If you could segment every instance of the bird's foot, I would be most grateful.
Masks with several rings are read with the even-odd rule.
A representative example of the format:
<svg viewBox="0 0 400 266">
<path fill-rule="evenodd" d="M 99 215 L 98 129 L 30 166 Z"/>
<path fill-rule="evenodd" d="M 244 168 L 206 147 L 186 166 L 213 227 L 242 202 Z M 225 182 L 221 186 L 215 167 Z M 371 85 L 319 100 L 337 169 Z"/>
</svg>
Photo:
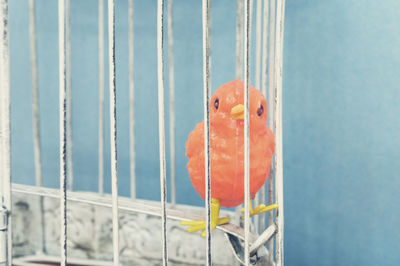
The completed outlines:
<svg viewBox="0 0 400 266">
<path fill-rule="evenodd" d="M 219 200 L 215 199 L 211 199 L 211 231 L 213 231 L 214 230 L 216 226 L 228 223 L 230 221 L 229 217 L 219 218 L 220 204 Z M 187 232 L 196 232 L 202 230 L 204 230 L 201 235 L 203 237 L 207 236 L 206 235 L 206 229 L 207 225 L 206 221 L 181 221 L 180 225 L 186 226 L 190 226 L 187 228 Z"/>
<path fill-rule="evenodd" d="M 278 208 L 279 206 L 279 205 L 275 203 L 276 204 L 272 204 L 268 206 L 264 205 L 266 204 L 261 204 L 257 207 L 254 210 L 250 204 L 250 217 L 273 210 Z M 242 207 L 241 212 L 244 213 L 244 208 L 243 209 Z"/>
<path fill-rule="evenodd" d="M 184 226 L 189 226 L 186 231 L 189 232 L 196 232 L 201 230 L 205 230 L 201 233 L 202 238 L 206 236 L 206 221 L 181 221 L 181 223 L 180 224 Z M 216 226 L 228 223 L 230 221 L 229 217 L 223 217 L 225 218 L 220 218 L 216 219 L 216 221 L 211 220 L 211 231 L 213 231 L 214 230 Z"/>
</svg>

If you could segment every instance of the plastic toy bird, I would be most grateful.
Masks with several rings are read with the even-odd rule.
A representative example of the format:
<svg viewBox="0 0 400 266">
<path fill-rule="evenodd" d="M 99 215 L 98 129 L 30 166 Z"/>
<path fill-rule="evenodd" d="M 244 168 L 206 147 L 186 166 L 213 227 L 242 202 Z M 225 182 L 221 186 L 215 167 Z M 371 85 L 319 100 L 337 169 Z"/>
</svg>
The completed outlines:
<svg viewBox="0 0 400 266">
<path fill-rule="evenodd" d="M 228 217 L 219 218 L 220 207 L 235 207 L 244 202 L 244 90 L 244 83 L 236 79 L 225 84 L 216 90 L 210 101 L 210 150 L 211 172 L 211 227 L 212 231 L 216 226 L 230 222 Z M 261 92 L 250 86 L 249 91 L 250 142 L 250 195 L 253 200 L 257 191 L 262 187 L 269 175 L 274 148 L 274 137 L 267 125 L 267 107 L 266 100 Z M 205 199 L 205 186 L 204 125 L 204 121 L 196 125 L 195 129 L 190 133 L 186 145 L 186 155 L 189 159 L 187 167 L 193 186 L 202 198 Z M 182 221 L 181 224 L 189 227 L 186 231 L 191 232 L 204 230 L 201 236 L 205 236 L 206 221 Z M 249 211 L 251 216 L 277 208 L 277 204 L 266 206 L 262 204 L 256 208 Z"/>
</svg>

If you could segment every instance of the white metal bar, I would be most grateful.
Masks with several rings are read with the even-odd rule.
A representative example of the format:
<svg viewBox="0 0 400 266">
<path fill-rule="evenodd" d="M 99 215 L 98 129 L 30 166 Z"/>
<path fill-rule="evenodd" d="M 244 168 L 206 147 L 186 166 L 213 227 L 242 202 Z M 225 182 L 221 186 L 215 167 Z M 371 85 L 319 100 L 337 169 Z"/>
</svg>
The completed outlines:
<svg viewBox="0 0 400 266">
<path fill-rule="evenodd" d="M 104 0 L 99 0 L 98 12 L 99 40 L 98 38 L 99 54 L 99 114 L 98 150 L 98 173 L 99 191 L 100 195 L 104 193 Z"/>
<path fill-rule="evenodd" d="M 269 126 L 275 134 L 274 122 L 275 104 L 274 105 L 275 93 L 274 85 L 275 75 L 275 68 L 274 64 L 275 56 L 275 15 L 276 13 L 275 0 L 270 0 L 269 28 L 269 38 L 268 77 L 268 90 L 269 94 L 268 99 Z M 274 193 L 273 192 L 273 183 L 275 176 L 273 173 L 276 169 L 271 167 L 270 176 L 268 180 L 268 205 L 273 204 Z M 270 227 L 273 223 L 273 212 L 268 212 L 268 224 Z M 268 248 L 271 252 L 270 253 L 271 259 L 273 259 L 273 243 L 272 241 L 268 243 Z"/>
<path fill-rule="evenodd" d="M 42 186 L 42 176 L 41 155 L 40 134 L 39 103 L 37 73 L 37 61 L 36 38 L 36 33 L 35 10 L 35 0 L 29 0 L 29 20 L 30 42 L 31 67 L 32 75 L 32 95 L 33 129 L 34 153 L 35 174 L 37 186 Z M 42 252 L 46 252 L 45 243 L 45 239 L 44 230 L 45 226 L 44 222 L 43 203 L 43 199 L 41 196 L 40 201 L 40 207 L 41 213 L 40 217 L 41 221 L 40 221 L 42 232 L 41 231 L 42 243 Z"/>
<path fill-rule="evenodd" d="M 242 39 L 243 33 L 243 16 L 242 18 L 243 12 L 243 0 L 237 0 L 237 11 L 236 32 L 236 78 L 241 79 L 242 79 L 242 75 L 243 67 L 242 69 L 243 64 L 242 59 L 243 61 L 243 37 Z"/>
<path fill-rule="evenodd" d="M 169 129 L 170 135 L 170 163 L 171 185 L 171 202 L 174 206 L 176 203 L 176 181 L 175 148 L 175 93 L 174 70 L 173 45 L 173 15 L 172 17 L 173 0 L 168 0 L 168 43 L 169 73 L 169 103 L 170 125 Z"/>
<path fill-rule="evenodd" d="M 12 208 L 11 197 L 11 161 L 10 138 L 10 70 L 9 47 L 9 40 L 8 27 L 9 23 L 8 18 L 8 0 L 1 0 L 0 11 L 0 32 L 1 36 L 0 47 L 0 126 L 0 184 L 2 187 L 0 190 L 0 203 L 5 209 L 3 213 L 5 221 L 6 231 L 0 231 L 2 241 L 0 244 L 0 258 L 5 260 L 6 265 L 12 266 L 12 238 L 11 215 L 8 215 Z"/>
<path fill-rule="evenodd" d="M 112 226 L 113 230 L 113 261 L 115 266 L 119 265 L 119 228 L 118 205 L 118 184 L 117 161 L 117 138 L 116 115 L 116 87 L 115 64 L 115 12 L 114 0 L 108 0 L 108 42 L 109 72 L 109 84 L 110 106 L 110 115 L 111 157 L 111 168 L 112 190 L 112 200 L 113 224 Z"/>
<path fill-rule="evenodd" d="M 135 160 L 135 129 L 134 106 L 134 35 L 133 30 L 134 32 L 133 17 L 133 0 L 129 0 L 128 14 L 129 34 L 128 33 L 129 39 L 129 47 L 128 51 L 129 57 L 129 128 L 130 150 L 130 164 L 131 190 L 130 188 L 131 194 L 131 198 L 134 199 L 136 198 L 136 188 L 135 167 L 136 169 Z"/>
<path fill-rule="evenodd" d="M 260 80 L 261 68 L 260 64 L 261 62 L 261 40 L 262 42 L 261 35 L 261 26 L 262 22 L 261 18 L 262 12 L 262 0 L 257 0 L 256 5 L 256 57 L 255 82 L 256 88 L 260 90 L 261 88 Z M 259 231 L 259 220 L 260 218 L 258 214 L 254 219 L 255 228 L 255 232 L 258 233 Z M 256 195 L 255 200 L 255 206 L 258 206 L 260 202 L 260 193 L 259 191 Z"/>
<path fill-rule="evenodd" d="M 249 62 L 250 60 L 249 56 L 250 22 L 249 14 L 250 0 L 244 0 L 244 45 L 243 49 L 244 57 L 244 120 L 244 199 L 245 211 L 244 215 L 245 219 L 244 227 L 245 233 L 245 244 L 244 261 L 246 266 L 250 265 L 249 239 L 250 219 L 250 214 L 249 216 L 250 208 L 250 164 L 249 157 L 250 145 L 249 141 L 250 137 L 249 104 L 249 70 L 250 66 Z"/>
<path fill-rule="evenodd" d="M 264 96 L 267 97 L 267 73 L 268 43 L 268 17 L 269 13 L 268 8 L 269 8 L 267 0 L 264 1 L 263 12 L 263 27 L 262 54 L 262 70 L 261 85 L 262 89 L 261 90 Z M 260 231 L 264 230 L 265 226 L 265 215 L 261 215 L 260 218 Z M 260 190 L 260 196 L 261 202 L 265 202 L 265 185 L 263 185 L 263 186 Z M 268 116 L 269 116 L 271 121 L 271 113 L 268 112 Z M 271 174 L 268 180 L 268 185 L 271 179 Z M 276 1 L 274 0 L 268 0 L 271 1 Z"/>
<path fill-rule="evenodd" d="M 267 67 L 268 57 L 268 25 L 269 7 L 268 2 L 267 0 L 264 2 L 263 11 L 263 31 L 262 52 L 262 79 L 261 84 L 262 90 L 261 90 L 264 96 L 267 97 L 267 75 L 268 71 Z M 275 0 L 271 0 L 269 1 L 273 1 Z"/>
<path fill-rule="evenodd" d="M 65 35 L 66 41 L 65 39 L 66 47 L 66 91 L 67 93 L 66 98 L 67 108 L 66 106 L 67 126 L 67 166 L 68 184 L 68 188 L 73 191 L 73 171 L 72 148 L 72 106 L 71 73 L 71 53 L 70 30 L 70 0 L 65 0 L 65 15 L 66 23 L 65 29 L 66 33 Z"/>
<path fill-rule="evenodd" d="M 261 17 L 262 19 L 262 0 L 256 0 L 256 55 L 255 84 L 256 88 L 260 90 L 261 88 L 260 83 L 261 65 L 260 67 L 261 61 L 261 44 L 262 38 L 261 40 L 262 35 L 261 30 L 262 22 Z"/>
<path fill-rule="evenodd" d="M 33 130 L 34 152 L 34 162 L 35 166 L 36 186 L 42 186 L 41 161 L 40 136 L 40 124 L 39 113 L 38 92 L 37 69 L 37 64 L 36 41 L 36 34 L 35 11 L 35 0 L 29 0 L 29 19 L 30 41 L 30 48 L 32 75 L 32 99 L 33 121 Z"/>
<path fill-rule="evenodd" d="M 60 173 L 60 210 L 61 212 L 60 217 L 61 221 L 60 236 L 61 258 L 61 265 L 64 266 L 67 264 L 67 232 L 66 203 L 67 205 L 66 196 L 67 198 L 66 189 L 66 144 L 67 141 L 66 136 L 66 51 L 65 36 L 66 32 L 65 7 L 65 0 L 59 0 L 58 3 L 59 48 L 59 127 L 60 149 L 59 153 Z"/>
<path fill-rule="evenodd" d="M 206 219 L 206 266 L 212 266 L 211 243 L 211 173 L 210 150 L 210 115 L 209 104 L 211 91 L 210 86 L 210 4 L 210 0 L 202 0 L 202 33 L 203 55 L 203 104 L 204 126 L 204 143 L 205 165 L 205 192 L 206 201 L 205 199 Z"/>
<path fill-rule="evenodd" d="M 283 142 L 282 135 L 282 84 L 283 50 L 284 14 L 285 10 L 285 0 L 278 0 L 277 3 L 276 26 L 276 48 L 275 65 L 276 69 L 275 76 L 275 100 L 276 104 L 275 121 L 276 146 L 275 169 L 275 193 L 276 201 L 279 206 L 276 216 L 276 221 L 278 228 L 276 240 L 276 265 L 280 266 L 284 264 L 284 252 L 283 248 L 284 230 L 284 213 L 283 190 L 283 150 L 282 146 Z"/>
<path fill-rule="evenodd" d="M 277 229 L 276 225 L 274 224 L 272 224 L 264 231 L 250 247 L 250 255 L 254 255 L 260 247 L 270 240 L 276 233 Z"/>
<path fill-rule="evenodd" d="M 157 11 L 157 55 L 158 89 L 158 105 L 159 127 L 159 146 L 160 168 L 160 177 L 161 195 L 162 221 L 162 225 L 163 265 L 167 265 L 168 263 L 167 238 L 166 221 L 166 198 L 167 194 L 166 183 L 166 170 L 165 147 L 165 122 L 164 99 L 164 79 L 163 56 L 163 22 L 164 0 L 158 0 Z"/>
</svg>

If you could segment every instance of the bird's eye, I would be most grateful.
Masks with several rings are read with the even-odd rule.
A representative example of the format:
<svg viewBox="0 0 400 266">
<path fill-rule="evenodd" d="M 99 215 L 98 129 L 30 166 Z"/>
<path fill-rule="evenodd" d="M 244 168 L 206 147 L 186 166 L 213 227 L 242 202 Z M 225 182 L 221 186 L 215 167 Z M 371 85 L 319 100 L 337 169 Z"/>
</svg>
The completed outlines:
<svg viewBox="0 0 400 266">
<path fill-rule="evenodd" d="M 214 102 L 214 106 L 217 111 L 219 107 L 219 100 L 217 97 Z"/>
<path fill-rule="evenodd" d="M 262 116 L 263 112 L 264 112 L 264 108 L 262 104 L 261 104 L 259 108 L 257 110 L 257 114 L 258 116 Z"/>
</svg>

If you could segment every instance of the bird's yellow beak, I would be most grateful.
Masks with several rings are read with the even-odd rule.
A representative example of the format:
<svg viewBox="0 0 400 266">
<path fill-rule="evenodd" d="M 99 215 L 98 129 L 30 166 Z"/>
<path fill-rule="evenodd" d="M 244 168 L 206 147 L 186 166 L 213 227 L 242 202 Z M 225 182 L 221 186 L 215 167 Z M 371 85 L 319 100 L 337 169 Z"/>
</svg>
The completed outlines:
<svg viewBox="0 0 400 266">
<path fill-rule="evenodd" d="M 243 120 L 244 118 L 244 105 L 240 104 L 239 104 L 235 106 L 231 109 L 231 117 L 236 120 Z"/>
</svg>

